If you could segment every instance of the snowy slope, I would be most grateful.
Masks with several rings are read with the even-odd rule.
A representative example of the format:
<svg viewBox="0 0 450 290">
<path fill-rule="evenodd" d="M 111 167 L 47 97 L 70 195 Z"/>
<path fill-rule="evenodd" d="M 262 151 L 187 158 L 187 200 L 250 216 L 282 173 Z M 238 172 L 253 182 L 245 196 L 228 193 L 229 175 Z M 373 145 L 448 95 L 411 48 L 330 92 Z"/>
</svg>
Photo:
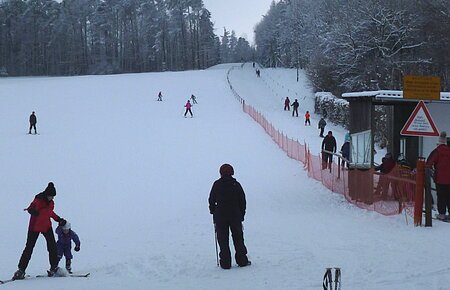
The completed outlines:
<svg viewBox="0 0 450 290">
<path fill-rule="evenodd" d="M 450 283 L 450 267 L 445 257 L 450 236 L 449 225 L 436 223 L 433 228 L 415 228 L 405 224 L 405 216 L 386 217 L 352 207 L 340 196 L 331 193 L 315 181 L 308 179 L 300 164 L 286 157 L 256 123 L 242 111 L 229 90 L 226 79 L 227 65 L 204 71 L 51 78 L 16 78 L 0 79 L 0 147 L 1 161 L 0 279 L 10 278 L 15 269 L 25 242 L 29 215 L 23 210 L 38 192 L 44 189 L 48 181 L 54 181 L 58 193 L 55 200 L 57 213 L 69 220 L 81 239 L 81 251 L 74 254 L 73 267 L 75 272 L 91 272 L 91 278 L 71 278 L 33 279 L 1 285 L 3 289 L 293 289 L 320 289 L 324 267 L 342 266 L 343 289 L 445 289 Z M 242 183 L 247 195 L 248 207 L 245 224 L 245 236 L 252 267 L 223 271 L 216 267 L 213 227 L 207 205 L 207 198 L 213 181 L 218 178 L 218 167 L 227 161 L 235 167 L 235 177 Z M 233 74 L 232 79 L 251 104 L 269 110 L 283 104 L 279 99 L 258 98 L 257 94 L 268 89 L 245 68 L 240 76 Z M 30 275 L 42 274 L 49 267 L 44 239 L 40 236 L 27 271 Z M 295 133 L 296 128 L 291 126 L 292 117 L 287 118 L 274 110 L 269 119 Z M 182 118 L 184 103 L 193 92 L 199 103 L 193 107 L 194 118 Z M 34 110 L 37 114 L 39 135 L 28 135 L 28 115 Z M 158 91 L 163 93 L 163 102 L 156 101 Z M 311 135 L 318 134 L 313 123 Z"/>
</svg>

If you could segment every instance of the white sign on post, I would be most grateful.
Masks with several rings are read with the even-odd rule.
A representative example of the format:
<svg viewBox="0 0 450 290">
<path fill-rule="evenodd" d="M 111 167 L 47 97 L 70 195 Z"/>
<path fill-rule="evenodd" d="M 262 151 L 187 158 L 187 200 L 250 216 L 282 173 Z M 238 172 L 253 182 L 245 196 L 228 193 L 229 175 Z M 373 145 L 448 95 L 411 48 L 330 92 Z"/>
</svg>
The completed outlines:
<svg viewBox="0 0 450 290">
<path fill-rule="evenodd" d="M 404 126 L 400 133 L 401 135 L 414 136 L 439 136 L 439 132 L 435 125 L 429 112 L 423 101 L 420 101 L 414 110 Z"/>
</svg>

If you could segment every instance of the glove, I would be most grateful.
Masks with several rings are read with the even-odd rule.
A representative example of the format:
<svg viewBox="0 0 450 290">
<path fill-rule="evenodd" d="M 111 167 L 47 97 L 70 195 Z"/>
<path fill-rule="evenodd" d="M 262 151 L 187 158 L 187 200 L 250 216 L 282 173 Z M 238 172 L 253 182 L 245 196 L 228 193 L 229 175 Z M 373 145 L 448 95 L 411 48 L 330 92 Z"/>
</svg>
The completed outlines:
<svg viewBox="0 0 450 290">
<path fill-rule="evenodd" d="M 27 210 L 30 215 L 34 216 L 38 216 L 39 214 L 39 212 L 33 207 L 34 208 L 30 208 Z"/>
<path fill-rule="evenodd" d="M 65 219 L 61 218 L 58 220 L 58 222 L 59 226 L 63 226 L 66 225 L 67 221 Z"/>
<path fill-rule="evenodd" d="M 73 249 L 77 252 L 80 251 L 80 246 L 77 246 Z"/>
</svg>

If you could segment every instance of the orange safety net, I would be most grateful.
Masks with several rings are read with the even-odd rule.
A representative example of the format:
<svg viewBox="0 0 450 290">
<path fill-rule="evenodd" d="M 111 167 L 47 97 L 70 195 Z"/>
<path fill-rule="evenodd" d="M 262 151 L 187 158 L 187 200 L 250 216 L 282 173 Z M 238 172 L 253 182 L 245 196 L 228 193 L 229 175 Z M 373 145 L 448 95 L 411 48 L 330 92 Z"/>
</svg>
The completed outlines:
<svg viewBox="0 0 450 290">
<path fill-rule="evenodd" d="M 386 215 L 393 215 L 398 214 L 405 210 L 406 213 L 412 216 L 414 205 L 415 185 L 416 187 L 415 174 L 411 169 L 399 164 L 388 174 L 381 174 L 371 169 L 363 170 L 353 169 L 341 166 L 342 162 L 340 156 L 333 156 L 333 162 L 330 164 L 324 164 L 321 157 L 311 154 L 306 143 L 302 144 L 297 140 L 293 140 L 275 128 L 261 113 L 256 111 L 253 107 L 242 102 L 244 111 L 263 127 L 266 132 L 281 149 L 291 158 L 302 162 L 310 177 L 321 182 L 327 188 L 333 192 L 344 195 L 347 201 L 361 208 L 377 212 Z M 350 179 L 353 183 L 349 185 L 349 175 Z"/>
</svg>

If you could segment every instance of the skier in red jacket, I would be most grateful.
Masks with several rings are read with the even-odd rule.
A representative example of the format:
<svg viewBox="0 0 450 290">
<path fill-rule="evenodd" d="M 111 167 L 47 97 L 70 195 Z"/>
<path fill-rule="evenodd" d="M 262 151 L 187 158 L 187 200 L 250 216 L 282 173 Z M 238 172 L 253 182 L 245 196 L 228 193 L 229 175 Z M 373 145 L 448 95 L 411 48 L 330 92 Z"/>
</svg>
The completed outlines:
<svg viewBox="0 0 450 290">
<path fill-rule="evenodd" d="M 32 253 L 37 240 L 40 233 L 42 233 L 46 239 L 47 247 L 49 253 L 50 269 L 47 274 L 52 277 L 58 269 L 58 263 L 59 261 L 57 253 L 57 248 L 54 233 L 53 235 L 52 225 L 50 219 L 51 218 L 58 222 L 61 226 L 65 225 L 66 221 L 54 212 L 54 203 L 53 199 L 56 194 L 56 190 L 52 181 L 48 185 L 44 191 L 36 195 L 29 207 L 25 209 L 30 215 L 29 227 L 28 230 L 26 246 L 22 254 L 18 266 L 18 270 L 14 273 L 13 280 L 25 279 L 25 271 L 31 258 Z"/>
<path fill-rule="evenodd" d="M 450 148 L 447 144 L 447 135 L 445 131 L 442 131 L 438 140 L 437 146 L 430 154 L 427 159 L 426 165 L 430 168 L 434 168 L 435 171 L 434 178 L 436 184 L 438 213 L 437 218 L 443 220 L 449 219 L 448 215 L 446 216 L 447 209 L 450 215 Z"/>
</svg>

